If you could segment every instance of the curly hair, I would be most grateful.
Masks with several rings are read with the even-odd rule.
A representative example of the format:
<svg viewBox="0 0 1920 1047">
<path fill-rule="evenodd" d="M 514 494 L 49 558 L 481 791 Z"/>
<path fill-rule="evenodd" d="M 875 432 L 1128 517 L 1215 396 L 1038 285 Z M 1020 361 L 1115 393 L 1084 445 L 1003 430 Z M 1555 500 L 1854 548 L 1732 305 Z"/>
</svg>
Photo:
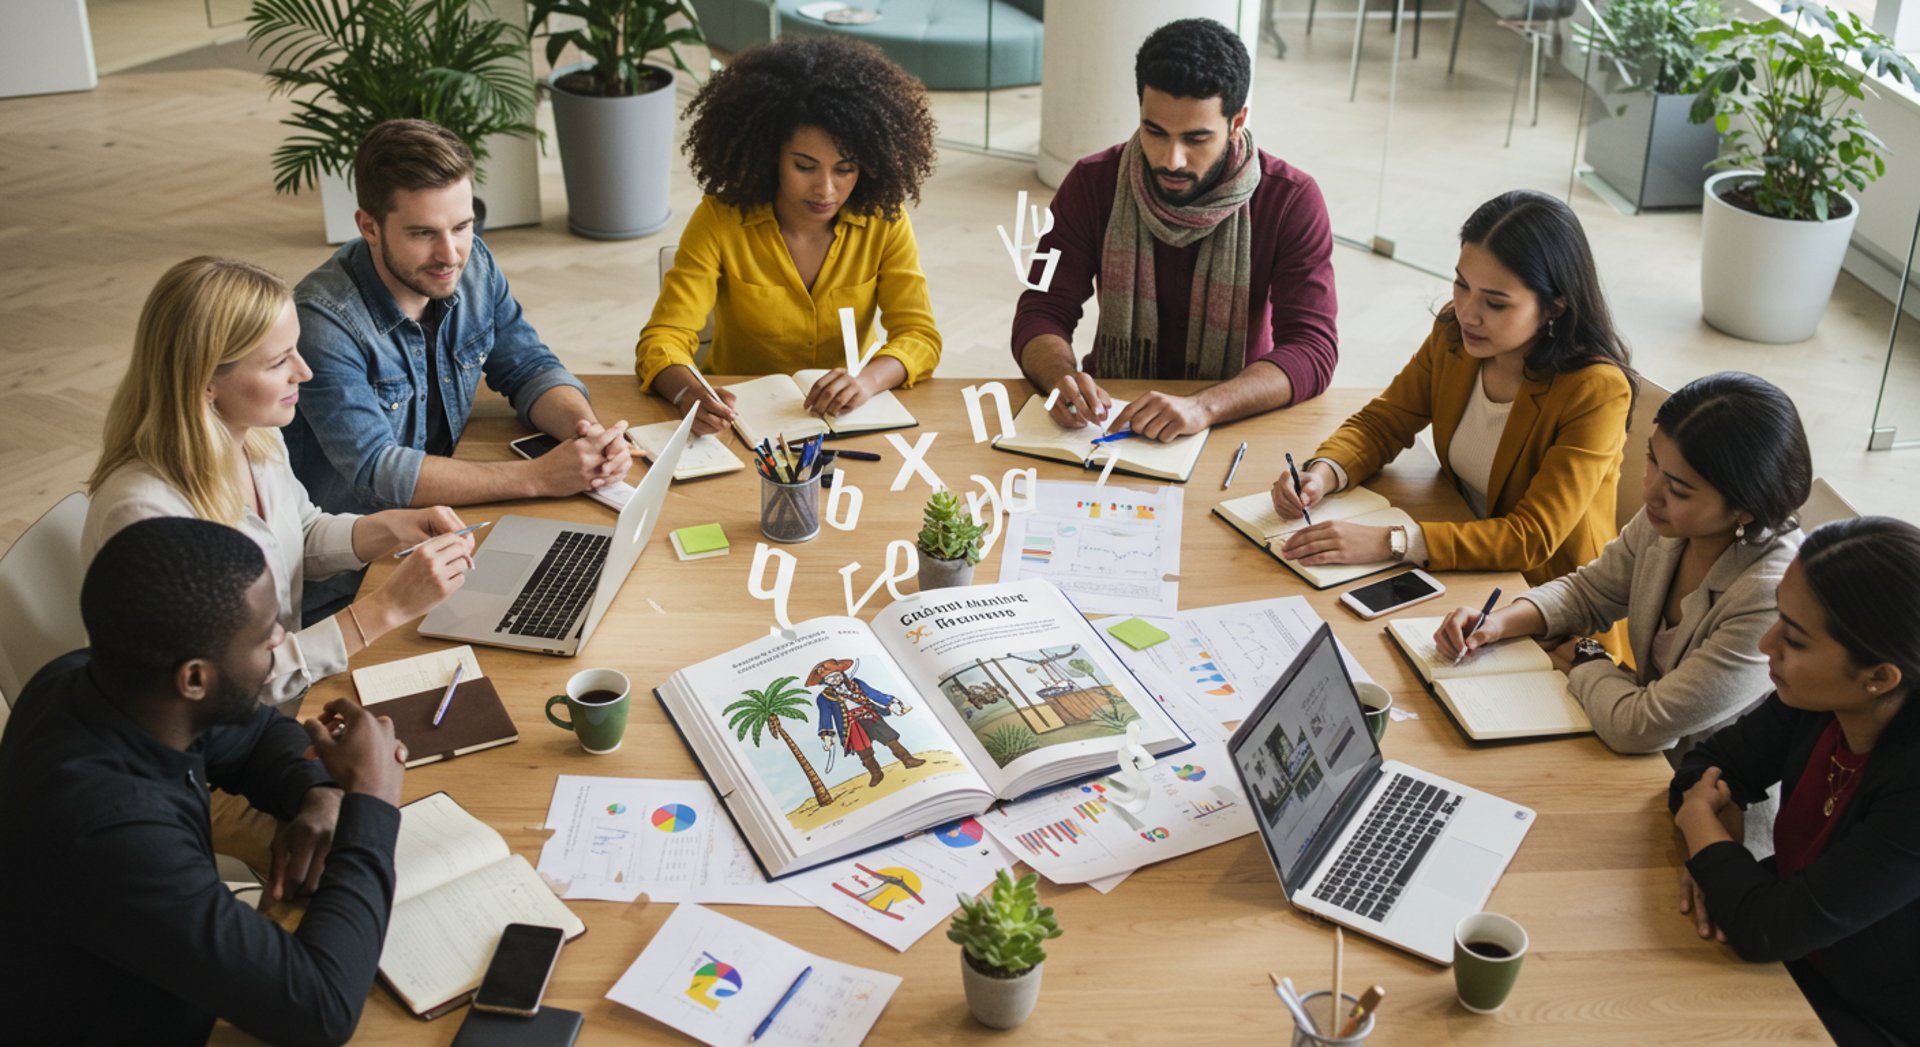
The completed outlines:
<svg viewBox="0 0 1920 1047">
<path fill-rule="evenodd" d="M 1135 63 L 1136 94 L 1141 97 L 1148 86 L 1178 98 L 1220 98 L 1222 113 L 1230 119 L 1245 106 L 1251 79 L 1250 59 L 1245 44 L 1233 32 L 1218 22 L 1207 18 L 1186 18 L 1164 24 L 1148 36 L 1137 51 Z"/>
<path fill-rule="evenodd" d="M 935 125 L 929 113 L 924 86 L 871 45 L 846 38 L 790 36 L 743 51 L 726 68 L 714 74 L 689 105 L 687 143 L 691 172 L 703 191 L 743 211 L 773 201 L 777 192 L 780 150 L 799 128 L 809 125 L 823 130 L 859 166 L 859 177 L 845 205 L 851 212 L 897 220 L 905 200 L 920 201 L 920 186 L 933 169 Z"/>
</svg>

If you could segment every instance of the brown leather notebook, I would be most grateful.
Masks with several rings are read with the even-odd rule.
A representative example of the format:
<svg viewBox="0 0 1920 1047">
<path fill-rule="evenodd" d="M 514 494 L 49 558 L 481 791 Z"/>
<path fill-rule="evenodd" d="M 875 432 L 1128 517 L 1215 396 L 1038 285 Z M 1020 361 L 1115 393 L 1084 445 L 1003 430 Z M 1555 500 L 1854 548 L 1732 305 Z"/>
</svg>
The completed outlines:
<svg viewBox="0 0 1920 1047">
<path fill-rule="evenodd" d="M 432 720 L 446 690 L 442 687 L 375 703 L 370 709 L 391 719 L 399 740 L 406 745 L 410 757 L 405 766 L 412 768 L 518 741 L 518 733 L 490 679 L 484 676 L 460 682 L 439 727 L 433 727 Z"/>
</svg>

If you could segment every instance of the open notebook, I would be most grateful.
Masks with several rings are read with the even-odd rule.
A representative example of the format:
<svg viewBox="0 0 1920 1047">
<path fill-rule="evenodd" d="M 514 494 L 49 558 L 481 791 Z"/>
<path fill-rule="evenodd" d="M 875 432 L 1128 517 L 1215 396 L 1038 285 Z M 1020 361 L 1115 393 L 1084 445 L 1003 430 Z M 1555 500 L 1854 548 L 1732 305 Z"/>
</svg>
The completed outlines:
<svg viewBox="0 0 1920 1047">
<path fill-rule="evenodd" d="M 1565 735 L 1592 731 L 1591 722 L 1569 690 L 1566 675 L 1553 668 L 1549 654 L 1530 638 L 1514 639 L 1488 646 L 1457 666 L 1440 656 L 1432 638 L 1444 619 L 1440 617 L 1399 618 L 1389 622 L 1386 630 L 1433 695 L 1470 739 L 1479 741 Z"/>
<path fill-rule="evenodd" d="M 986 810 L 995 801 L 1113 769 L 1130 723 L 1141 724 L 1139 744 L 1158 756 L 1193 744 L 1053 582 L 1030 580 L 932 591 L 894 602 L 867 623 L 851 617 L 822 617 L 796 624 L 793 639 L 770 635 L 675 673 L 655 693 L 769 876 L 781 876 Z"/>
<path fill-rule="evenodd" d="M 672 477 L 676 482 L 736 471 L 745 467 L 743 462 L 727 448 L 718 436 L 711 434 L 692 438 L 683 450 Z M 672 441 L 678 427 L 679 421 L 667 421 L 628 429 L 628 436 L 644 457 L 655 462 Z"/>
<path fill-rule="evenodd" d="M 1402 562 L 1390 560 L 1364 564 L 1307 565 L 1281 557 L 1280 550 L 1293 533 L 1309 525 L 1302 519 L 1283 520 L 1273 508 L 1271 493 L 1263 492 L 1218 503 L 1213 512 L 1318 590 L 1322 590 L 1378 572 L 1402 566 Z M 1327 497 L 1309 510 L 1315 524 L 1338 519 L 1382 527 L 1397 524 L 1411 528 L 1415 522 L 1405 512 L 1390 505 L 1386 498 L 1364 487 L 1354 487 Z"/>
<path fill-rule="evenodd" d="M 1132 438 L 1099 445 L 1091 442 L 1102 435 L 1101 427 L 1091 424 L 1076 429 L 1062 428 L 1046 410 L 1044 398 L 1034 395 L 1024 404 L 1014 421 L 1014 431 L 995 438 L 994 446 L 999 450 L 1094 468 L 1104 469 L 1110 456 L 1119 457 L 1113 472 L 1183 483 L 1188 480 L 1206 444 L 1210 429 L 1164 443 L 1146 438 Z M 1109 417 L 1124 409 L 1129 401 L 1113 400 Z"/>
<path fill-rule="evenodd" d="M 801 370 L 790 376 L 778 374 L 768 375 L 725 387 L 735 395 L 736 426 L 750 447 L 765 439 L 773 440 L 783 436 L 792 442 L 816 435 L 840 436 L 912 427 L 919 423 L 890 390 L 881 392 L 846 414 L 821 418 L 804 410 L 806 394 L 829 371 L 822 369 Z"/>
<path fill-rule="evenodd" d="M 443 793 L 436 793 L 401 807 L 401 826 L 395 852 L 396 889 L 393 909 L 378 969 L 382 979 L 408 1009 L 423 1018 L 435 1018 L 458 1006 L 479 986 L 505 925 L 516 922 L 562 928 L 569 940 L 585 933 L 585 925 L 561 902 L 524 857 L 512 854 L 503 838 Z"/>
</svg>

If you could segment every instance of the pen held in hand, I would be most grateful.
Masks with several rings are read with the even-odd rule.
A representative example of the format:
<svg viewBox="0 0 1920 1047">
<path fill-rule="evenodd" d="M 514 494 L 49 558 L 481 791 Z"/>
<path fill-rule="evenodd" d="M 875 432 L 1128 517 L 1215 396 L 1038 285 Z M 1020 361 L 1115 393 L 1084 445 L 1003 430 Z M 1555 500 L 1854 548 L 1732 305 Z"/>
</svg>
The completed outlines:
<svg viewBox="0 0 1920 1047">
<path fill-rule="evenodd" d="M 1485 603 L 1473 626 L 1463 633 L 1461 650 L 1452 663 L 1456 666 L 1461 663 L 1468 652 L 1467 645 L 1472 635 L 1484 625 L 1501 594 L 1501 588 L 1495 587 L 1490 594 Z"/>
<path fill-rule="evenodd" d="M 1091 444 L 1099 445 L 1135 437 L 1139 435 L 1130 429 L 1126 429 L 1118 432 L 1092 439 Z"/>
<path fill-rule="evenodd" d="M 426 544 L 442 536 L 436 535 L 392 554 L 395 559 L 403 558 L 413 553 Z M 473 524 L 451 533 L 455 535 L 464 535 L 476 532 L 491 525 L 492 521 L 483 521 L 479 523 Z"/>
<path fill-rule="evenodd" d="M 1305 502 L 1300 477 L 1290 452 L 1287 452 L 1285 457 L 1296 496 L 1300 504 L 1302 517 L 1305 524 L 1311 526 L 1313 522 Z"/>
</svg>

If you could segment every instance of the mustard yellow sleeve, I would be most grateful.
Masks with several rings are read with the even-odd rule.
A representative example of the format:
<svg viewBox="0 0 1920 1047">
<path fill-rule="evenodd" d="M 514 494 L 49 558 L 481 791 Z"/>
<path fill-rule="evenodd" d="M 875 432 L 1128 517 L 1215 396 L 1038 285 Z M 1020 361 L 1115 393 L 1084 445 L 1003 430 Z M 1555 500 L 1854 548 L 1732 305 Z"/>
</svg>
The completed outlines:
<svg viewBox="0 0 1920 1047">
<path fill-rule="evenodd" d="M 694 355 L 699 345 L 699 335 L 714 307 L 721 268 L 719 244 L 720 226 L 711 198 L 697 205 L 679 242 L 672 268 L 664 275 L 660 295 L 636 345 L 636 370 L 643 392 L 649 390 L 656 375 L 677 363 L 694 369 Z"/>
<path fill-rule="evenodd" d="M 882 322 L 888 339 L 878 354 L 897 358 L 908 374 L 903 384 L 908 387 L 931 376 L 938 363 L 942 346 L 941 336 L 936 328 L 926 279 L 920 265 L 916 240 L 909 220 L 904 214 L 898 222 L 887 223 L 877 279 L 877 293 Z"/>
<path fill-rule="evenodd" d="M 1559 408 L 1557 419 L 1542 419 L 1540 424 L 1551 424 L 1557 436 L 1531 477 L 1526 478 L 1524 492 L 1510 513 L 1467 522 L 1421 522 L 1428 552 L 1428 567 L 1440 570 L 1503 570 L 1532 571 L 1545 565 L 1595 503 L 1610 470 L 1620 463 L 1631 399 L 1631 384 L 1618 367 L 1594 365 L 1555 380 L 1573 382 L 1572 391 Z M 1614 495 L 1608 490 L 1605 501 L 1611 505 Z"/>
<path fill-rule="evenodd" d="M 1332 459 L 1346 473 L 1349 487 L 1361 484 L 1413 443 L 1415 436 L 1432 422 L 1435 354 L 1445 351 L 1442 331 L 1438 325 L 1386 389 L 1331 434 L 1311 457 Z"/>
</svg>

